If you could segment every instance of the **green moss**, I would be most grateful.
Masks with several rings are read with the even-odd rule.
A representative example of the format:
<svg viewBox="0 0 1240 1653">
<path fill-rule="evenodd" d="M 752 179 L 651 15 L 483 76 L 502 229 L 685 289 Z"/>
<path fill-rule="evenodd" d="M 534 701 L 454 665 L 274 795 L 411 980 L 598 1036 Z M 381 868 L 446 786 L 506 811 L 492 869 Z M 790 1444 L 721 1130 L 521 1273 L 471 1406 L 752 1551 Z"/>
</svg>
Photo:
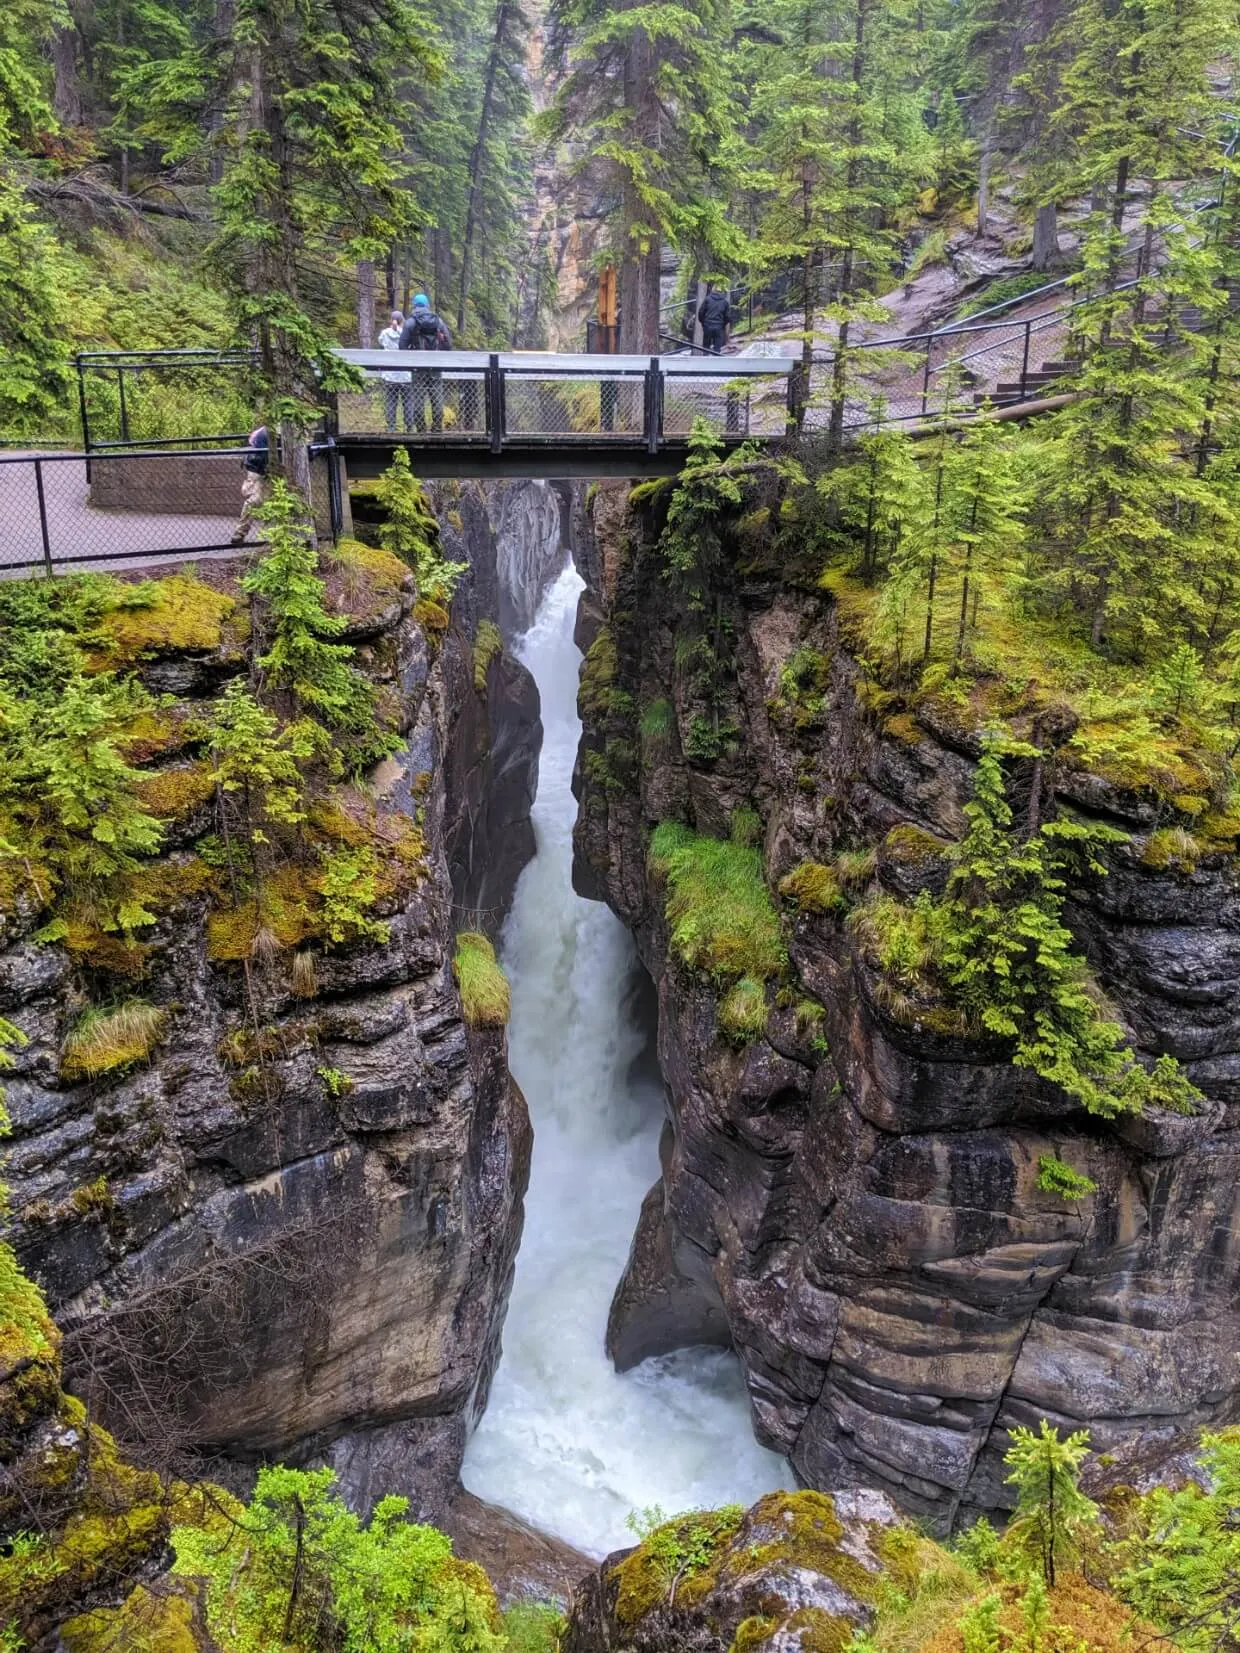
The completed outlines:
<svg viewBox="0 0 1240 1653">
<path fill-rule="evenodd" d="M 442 636 L 448 629 L 450 622 L 450 615 L 446 606 L 430 599 L 420 599 L 414 606 L 413 617 L 424 632 L 433 639 Z"/>
<path fill-rule="evenodd" d="M 690 1606 L 707 1595 L 717 1579 L 719 1561 L 740 1526 L 744 1513 L 739 1504 L 712 1511 L 697 1511 L 658 1521 L 659 1511 L 650 1512 L 653 1519 L 638 1523 L 638 1530 L 643 1532 L 642 1542 L 617 1565 L 610 1576 L 617 1582 L 615 1614 L 620 1625 L 632 1625 L 673 1596 L 676 1604 Z"/>
<path fill-rule="evenodd" d="M 721 1001 L 718 1010 L 718 1023 L 728 1035 L 740 1041 L 752 1040 L 764 1032 L 767 1019 L 766 993 L 763 984 L 746 975 L 732 985 Z"/>
<path fill-rule="evenodd" d="M 833 864 L 836 877 L 840 885 L 851 893 L 862 890 L 873 879 L 877 866 L 877 853 L 872 849 L 857 851 L 843 851 L 837 855 Z"/>
<path fill-rule="evenodd" d="M 781 1627 L 782 1622 L 778 1617 L 760 1616 L 751 1616 L 741 1621 L 736 1630 L 729 1653 L 753 1653 L 764 1645 Z"/>
<path fill-rule="evenodd" d="M 353 539 L 342 539 L 329 554 L 329 562 L 336 565 L 343 573 L 342 592 L 351 613 L 378 606 L 386 606 L 413 582 L 411 568 L 391 551 Z"/>
<path fill-rule="evenodd" d="M 102 617 L 98 627 L 111 646 L 112 662 L 129 663 L 151 655 L 180 651 L 205 652 L 219 649 L 225 640 L 225 625 L 237 608 L 236 599 L 212 588 L 191 574 L 175 574 L 160 580 L 122 588 L 114 608 Z"/>
<path fill-rule="evenodd" d="M 1152 869 L 1191 873 L 1195 871 L 1202 852 L 1196 838 L 1181 827 L 1158 829 L 1150 835 L 1141 856 L 1142 865 Z"/>
<path fill-rule="evenodd" d="M 764 879 L 761 855 L 756 849 L 699 835 L 679 823 L 665 822 L 655 830 L 649 850 L 650 869 L 667 882 L 666 916 L 671 929 L 671 945 L 682 962 L 724 984 L 748 977 L 760 984 L 782 974 L 788 963 L 778 917 Z"/>
<path fill-rule="evenodd" d="M 823 1608 L 800 1608 L 787 1620 L 785 1628 L 789 1634 L 796 1636 L 799 1653 L 841 1653 L 852 1641 L 857 1627 L 849 1618 L 828 1614 Z"/>
<path fill-rule="evenodd" d="M 116 1201 L 106 1176 L 100 1175 L 91 1182 L 83 1185 L 74 1190 L 71 1200 L 75 1212 L 81 1217 L 97 1216 L 107 1220 L 116 1210 Z"/>
<path fill-rule="evenodd" d="M 188 816 L 212 797 L 215 789 L 211 766 L 203 761 L 160 770 L 142 776 L 136 787 L 139 802 L 151 814 L 161 819 L 176 820 Z"/>
<path fill-rule="evenodd" d="M 781 895 L 795 903 L 800 912 L 815 914 L 824 914 L 839 910 L 847 904 L 833 869 L 816 861 L 807 860 L 800 863 L 781 879 L 778 888 Z"/>
<path fill-rule="evenodd" d="M 508 981 L 496 958 L 494 947 L 486 936 L 478 932 L 461 932 L 456 939 L 453 972 L 460 992 L 465 1022 L 472 1028 L 494 1028 L 506 1026 L 510 1012 L 510 991 Z"/>
<path fill-rule="evenodd" d="M 912 715 L 908 713 L 897 713 L 887 718 L 883 725 L 883 733 L 905 745 L 912 747 L 919 746 L 924 738 L 924 733 Z"/>
<path fill-rule="evenodd" d="M 59 1072 L 62 1079 L 71 1082 L 119 1073 L 148 1058 L 164 1034 L 167 1024 L 167 1011 L 134 999 L 113 1009 L 88 1011 L 66 1039 L 61 1055 Z"/>
<path fill-rule="evenodd" d="M 490 666 L 503 652 L 503 639 L 498 627 L 491 620 L 485 619 L 478 624 L 473 647 L 473 679 L 476 692 L 485 697 Z"/>
<path fill-rule="evenodd" d="M 931 833 L 911 823 L 903 823 L 890 829 L 883 842 L 882 853 L 885 859 L 917 869 L 925 869 L 944 859 L 950 852 L 950 846 Z"/>
<path fill-rule="evenodd" d="M 206 1644 L 198 1634 L 197 1584 L 192 1580 L 162 1580 L 157 1587 L 138 1586 L 119 1607 L 102 1609 L 70 1619 L 59 1631 L 65 1653 L 157 1653 L 205 1653 Z"/>
<path fill-rule="evenodd" d="M 619 664 L 616 645 L 610 627 L 603 626 L 586 654 L 581 669 L 578 698 L 580 712 L 584 720 L 599 720 L 612 716 L 630 718 L 634 709 L 632 696 L 618 684 Z"/>
</svg>

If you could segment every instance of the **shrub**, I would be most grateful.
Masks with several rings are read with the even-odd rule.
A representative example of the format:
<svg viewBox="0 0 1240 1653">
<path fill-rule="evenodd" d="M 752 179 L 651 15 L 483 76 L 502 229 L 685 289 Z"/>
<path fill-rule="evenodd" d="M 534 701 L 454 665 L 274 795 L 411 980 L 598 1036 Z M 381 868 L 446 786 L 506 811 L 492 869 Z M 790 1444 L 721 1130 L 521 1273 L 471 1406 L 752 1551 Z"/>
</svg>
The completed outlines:
<svg viewBox="0 0 1240 1653">
<path fill-rule="evenodd" d="M 778 917 L 764 881 L 761 856 L 756 849 L 699 835 L 679 823 L 665 822 L 656 829 L 649 849 L 651 870 L 667 880 L 666 916 L 671 928 L 671 945 L 682 962 L 727 984 L 746 976 L 761 984 L 783 973 L 787 963 Z"/>
<path fill-rule="evenodd" d="M 453 971 L 459 989 L 466 1024 L 474 1028 L 492 1028 L 506 1026 L 510 1014 L 510 988 L 506 977 L 496 958 L 494 946 L 486 936 L 478 932 L 463 932 L 457 935 Z"/>
<path fill-rule="evenodd" d="M 1038 1163 L 1037 1187 L 1040 1191 L 1073 1201 L 1085 1199 L 1097 1191 L 1097 1183 L 1054 1155 L 1040 1155 Z"/>
<path fill-rule="evenodd" d="M 502 1625 L 508 1653 L 557 1653 L 560 1635 L 565 1623 L 564 1615 L 556 1603 L 526 1600 L 514 1603 L 502 1612 Z"/>
<path fill-rule="evenodd" d="M 69 1082 L 121 1071 L 148 1057 L 163 1036 L 167 1022 L 167 1012 L 136 999 L 111 1010 L 88 1010 L 66 1039 L 61 1055 L 60 1075 Z"/>
<path fill-rule="evenodd" d="M 504 1645 L 493 1591 L 482 1569 L 454 1558 L 449 1538 L 434 1528 L 407 1522 L 408 1499 L 388 1496 L 378 1502 L 367 1526 L 336 1495 L 332 1470 L 299 1471 L 277 1466 L 260 1469 L 254 1496 L 242 1517 L 211 1532 L 195 1526 L 177 1526 L 173 1533 L 177 1575 L 204 1580 L 207 1627 L 219 1647 L 241 1653 L 259 1649 L 336 1647 L 389 1653 L 417 1647 L 432 1653 L 502 1653 Z"/>
<path fill-rule="evenodd" d="M 416 575 L 419 597 L 424 603 L 436 605 L 445 610 L 450 606 L 459 580 L 468 568 L 468 564 L 451 562 L 443 558 L 440 547 L 439 528 L 420 484 L 412 473 L 407 452 L 402 448 L 395 450 L 392 464 L 380 480 L 375 491 L 385 515 L 378 533 L 381 546 L 412 568 Z"/>
</svg>

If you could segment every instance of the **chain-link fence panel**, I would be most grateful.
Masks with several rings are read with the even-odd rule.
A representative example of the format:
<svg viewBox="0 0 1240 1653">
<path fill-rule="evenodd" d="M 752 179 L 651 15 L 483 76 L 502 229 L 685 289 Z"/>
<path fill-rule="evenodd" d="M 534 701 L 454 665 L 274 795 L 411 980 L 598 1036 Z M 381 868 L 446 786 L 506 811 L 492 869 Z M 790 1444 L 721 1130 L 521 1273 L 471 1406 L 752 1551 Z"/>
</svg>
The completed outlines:
<svg viewBox="0 0 1240 1653">
<path fill-rule="evenodd" d="M 342 434 L 397 436 L 435 434 L 458 438 L 486 436 L 488 428 L 485 374 L 480 370 L 444 370 L 436 368 L 365 369 L 366 385 L 359 391 L 341 391 L 336 398 L 337 427 Z"/>
<path fill-rule="evenodd" d="M 610 374 L 601 369 L 598 374 L 559 375 L 551 372 L 528 373 L 506 369 L 503 376 L 504 437 L 608 437 L 641 438 L 645 431 L 646 375 Z"/>
<path fill-rule="evenodd" d="M 155 561 L 230 548 L 241 534 L 250 544 L 258 540 L 258 526 L 243 509 L 242 450 L 218 452 L 119 453 L 88 458 L 75 454 L 24 454 L 0 456 L 0 570 L 15 573 L 73 573 L 118 562 Z M 256 503 L 263 489 L 251 485 L 251 504 Z"/>
<path fill-rule="evenodd" d="M 747 373 L 730 378 L 720 373 L 696 375 L 689 371 L 667 371 L 663 377 L 662 435 L 673 438 L 688 437 L 696 419 L 702 419 L 719 435 L 727 438 L 774 437 L 785 434 L 788 418 L 788 374 L 783 371 L 766 375 Z"/>
</svg>

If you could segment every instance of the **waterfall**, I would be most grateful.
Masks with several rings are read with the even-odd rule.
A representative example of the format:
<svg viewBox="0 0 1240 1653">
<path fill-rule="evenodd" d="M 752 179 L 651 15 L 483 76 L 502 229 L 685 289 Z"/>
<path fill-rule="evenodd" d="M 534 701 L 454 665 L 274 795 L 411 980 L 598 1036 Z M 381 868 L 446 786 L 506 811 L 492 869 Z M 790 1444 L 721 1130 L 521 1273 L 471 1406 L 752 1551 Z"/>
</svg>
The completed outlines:
<svg viewBox="0 0 1240 1653">
<path fill-rule="evenodd" d="M 502 956 L 513 988 L 509 1063 L 529 1102 L 536 1137 L 524 1232 L 504 1333 L 504 1351 L 488 1406 L 467 1450 L 462 1479 L 470 1490 L 597 1556 L 632 1540 L 624 1524 L 629 1512 L 657 1504 L 668 1513 L 754 1498 L 788 1482 L 784 1462 L 754 1441 L 740 1366 L 730 1352 L 702 1349 L 676 1352 L 618 1376 L 603 1350 L 610 1298 L 622 1271 L 643 1196 L 659 1173 L 657 1143 L 664 1112 L 660 1083 L 645 1056 L 647 1039 L 636 1013 L 637 960 L 630 935 L 606 907 L 577 898 L 571 887 L 571 838 L 575 807 L 570 785 L 579 731 L 575 703 L 580 655 L 573 642 L 574 616 L 583 581 L 570 567 L 554 582 L 517 650 L 539 684 L 545 733 L 534 816 L 538 854 L 523 872 L 502 941 Z"/>
</svg>

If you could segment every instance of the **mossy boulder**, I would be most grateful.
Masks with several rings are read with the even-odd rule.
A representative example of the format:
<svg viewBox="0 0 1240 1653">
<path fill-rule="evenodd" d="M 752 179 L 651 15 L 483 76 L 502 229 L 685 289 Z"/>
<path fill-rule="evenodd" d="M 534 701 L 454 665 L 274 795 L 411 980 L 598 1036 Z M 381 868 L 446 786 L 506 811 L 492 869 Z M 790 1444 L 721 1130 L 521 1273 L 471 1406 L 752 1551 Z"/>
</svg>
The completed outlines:
<svg viewBox="0 0 1240 1653">
<path fill-rule="evenodd" d="M 767 1495 L 745 1513 L 738 1509 L 684 1514 L 653 1530 L 634 1549 L 614 1554 L 582 1582 L 574 1596 L 560 1653 L 600 1653 L 619 1646 L 643 1653 L 838 1653 L 874 1622 L 874 1607 L 887 1573 L 888 1539 L 899 1525 L 895 1510 L 883 1495 L 865 1490 L 830 1495 L 812 1491 L 781 1492 Z"/>
</svg>

